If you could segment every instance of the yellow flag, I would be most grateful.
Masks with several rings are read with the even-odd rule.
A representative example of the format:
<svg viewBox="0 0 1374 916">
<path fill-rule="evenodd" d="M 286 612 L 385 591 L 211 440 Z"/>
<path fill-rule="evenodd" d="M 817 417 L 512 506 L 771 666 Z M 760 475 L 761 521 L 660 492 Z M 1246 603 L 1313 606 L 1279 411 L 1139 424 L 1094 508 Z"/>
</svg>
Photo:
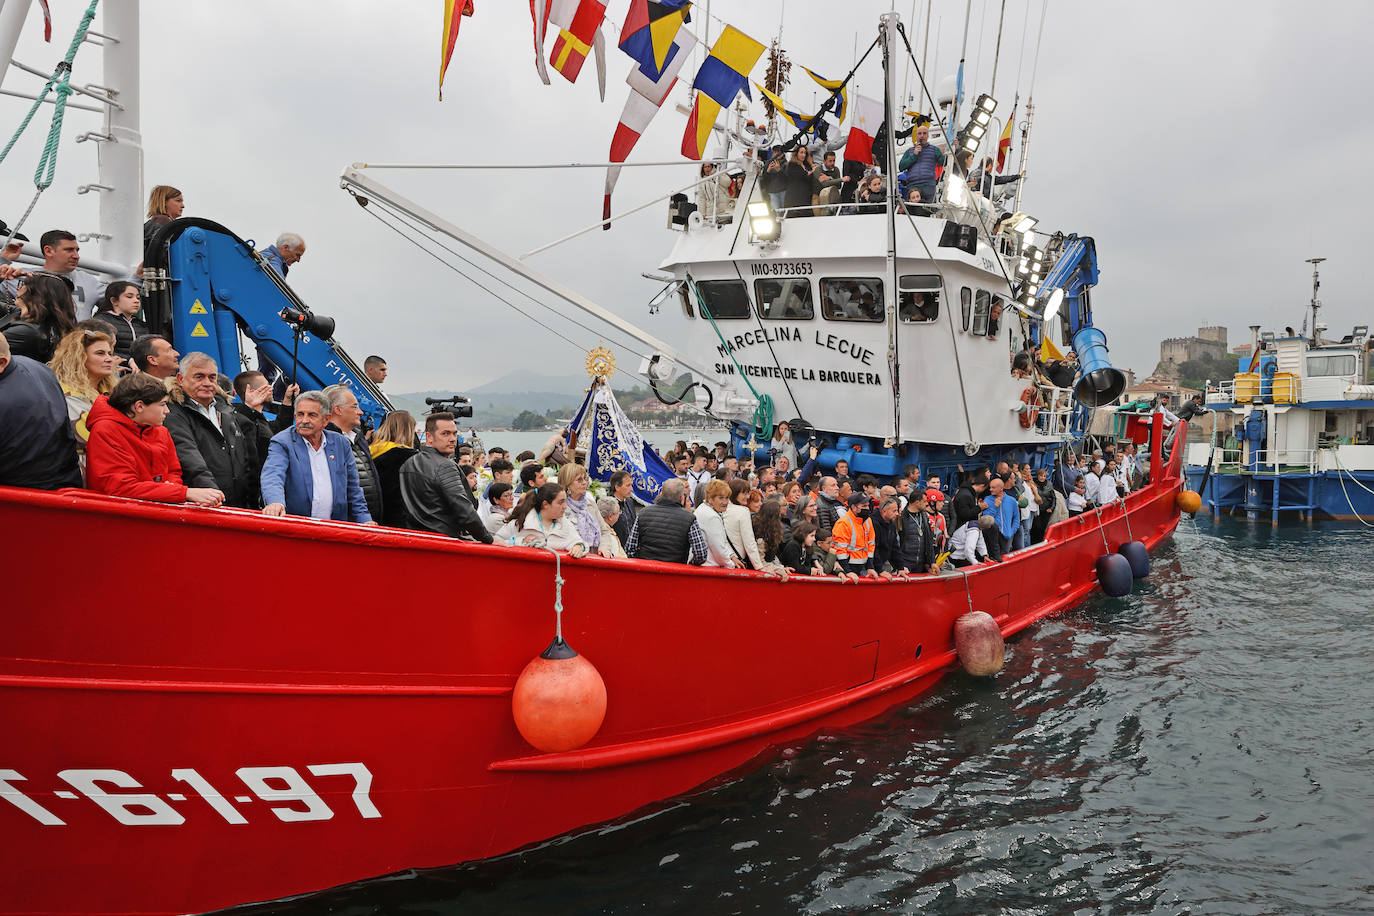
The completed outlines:
<svg viewBox="0 0 1374 916">
<path fill-rule="evenodd" d="M 1054 360 L 1060 360 L 1064 359 L 1064 355 L 1053 343 L 1048 335 L 1042 336 L 1041 353 L 1041 360 L 1047 362 Z"/>
</svg>

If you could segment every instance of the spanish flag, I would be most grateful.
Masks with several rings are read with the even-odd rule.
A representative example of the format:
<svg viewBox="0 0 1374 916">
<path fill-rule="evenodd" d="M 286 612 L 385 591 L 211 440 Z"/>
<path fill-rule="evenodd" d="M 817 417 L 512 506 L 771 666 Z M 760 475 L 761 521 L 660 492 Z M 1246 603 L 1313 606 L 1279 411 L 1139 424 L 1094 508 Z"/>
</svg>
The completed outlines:
<svg viewBox="0 0 1374 916">
<path fill-rule="evenodd" d="M 765 46 L 731 26 L 727 25 L 698 72 L 693 84 L 696 93 L 692 112 L 689 118 L 681 149 L 683 155 L 691 159 L 700 159 L 704 156 L 706 145 L 719 112 L 732 103 L 742 89 L 748 97 L 748 75 L 762 54 Z"/>
<path fill-rule="evenodd" d="M 442 101 L 442 87 L 447 69 L 456 43 L 462 16 L 473 16 L 473 0 L 444 0 L 444 22 L 441 46 L 441 67 L 439 85 L 440 89 L 439 97 Z"/>
<path fill-rule="evenodd" d="M 1003 171 L 1010 149 L 1013 126 L 1015 122 L 1015 104 L 1008 118 L 1004 131 L 998 143 L 996 170 L 999 174 Z"/>
</svg>

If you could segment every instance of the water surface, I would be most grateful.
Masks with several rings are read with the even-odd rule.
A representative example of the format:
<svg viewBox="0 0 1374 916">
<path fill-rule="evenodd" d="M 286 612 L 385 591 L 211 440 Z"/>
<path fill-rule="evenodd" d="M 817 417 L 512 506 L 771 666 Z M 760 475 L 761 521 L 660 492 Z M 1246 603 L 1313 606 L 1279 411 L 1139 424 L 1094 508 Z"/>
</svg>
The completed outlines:
<svg viewBox="0 0 1374 916">
<path fill-rule="evenodd" d="M 1074 610 L 1031 627 L 1010 642 L 1007 667 L 990 682 L 952 674 L 929 695 L 878 720 L 794 747 L 740 781 L 683 799 L 651 817 L 484 863 L 378 881 L 248 911 L 282 913 L 844 914 L 853 913 L 988 914 L 1168 913 L 1303 914 L 1374 913 L 1374 625 L 1367 582 L 1374 532 L 1335 524 L 1310 526 L 1185 519 L 1176 536 L 1156 553 L 1152 576 L 1124 600 L 1096 595 Z"/>
</svg>

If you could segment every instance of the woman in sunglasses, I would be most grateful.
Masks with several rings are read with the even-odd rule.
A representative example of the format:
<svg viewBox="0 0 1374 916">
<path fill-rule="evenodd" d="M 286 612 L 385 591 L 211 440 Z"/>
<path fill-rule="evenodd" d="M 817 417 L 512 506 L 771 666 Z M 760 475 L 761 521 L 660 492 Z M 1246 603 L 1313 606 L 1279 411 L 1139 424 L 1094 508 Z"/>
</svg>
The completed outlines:
<svg viewBox="0 0 1374 916">
<path fill-rule="evenodd" d="M 48 275 L 38 274 L 21 278 L 15 301 L 17 311 L 0 315 L 0 330 L 9 341 L 12 355 L 24 356 L 46 364 L 52 359 L 58 342 L 77 326 L 70 285 L 64 279 Z"/>
</svg>

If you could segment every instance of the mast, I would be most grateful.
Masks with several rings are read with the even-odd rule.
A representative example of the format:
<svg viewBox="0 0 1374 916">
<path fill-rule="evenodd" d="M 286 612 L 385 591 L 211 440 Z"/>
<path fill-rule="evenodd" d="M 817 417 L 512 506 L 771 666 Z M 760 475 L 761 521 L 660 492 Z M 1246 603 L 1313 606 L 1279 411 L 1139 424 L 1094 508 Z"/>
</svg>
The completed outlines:
<svg viewBox="0 0 1374 916">
<path fill-rule="evenodd" d="M 0 63 L 0 84 L 2 84 L 12 59 L 32 0 L 0 0 Z"/>
<path fill-rule="evenodd" d="M 1018 172 L 1024 172 L 1028 159 L 1029 138 L 1033 120 L 1033 97 L 1034 87 L 1038 70 L 1038 61 L 1043 35 L 1043 31 L 1047 10 L 1048 0 L 1042 0 L 1041 20 L 1038 28 L 1037 41 L 1028 98 L 1026 119 L 1021 136 L 1022 140 Z M 1018 183 L 1014 211 L 1020 211 L 1025 178 Z"/>
<path fill-rule="evenodd" d="M 899 297 L 896 256 L 896 214 L 899 201 L 898 184 L 896 180 L 896 150 L 893 101 L 894 97 L 895 63 L 892 51 L 897 45 L 897 29 L 901 19 L 896 12 L 887 12 L 880 17 L 883 45 L 885 154 L 882 166 L 887 179 L 887 249 L 886 253 L 887 283 L 890 293 L 884 300 L 888 336 L 887 359 L 892 388 L 892 442 L 901 442 L 900 409 L 899 361 L 897 346 L 897 304 Z"/>
<path fill-rule="evenodd" d="M 999 22 L 995 50 L 994 63 L 990 89 L 988 93 L 995 98 L 996 94 L 996 82 L 998 66 L 1000 59 L 1000 46 L 1002 38 L 1005 13 L 1006 0 L 1002 0 L 999 16 Z"/>
<path fill-rule="evenodd" d="M 104 87 L 110 98 L 121 106 L 107 105 L 106 138 L 98 144 L 99 174 L 99 222 L 101 235 L 98 255 L 103 260 L 131 267 L 142 260 L 143 184 L 143 162 L 140 127 L 139 6 L 138 2 L 117 2 L 104 5 L 102 23 L 109 36 L 104 42 Z"/>
<path fill-rule="evenodd" d="M 1313 279 L 1312 296 L 1310 304 L 1311 316 L 1311 342 L 1314 347 L 1318 345 L 1317 319 L 1320 303 L 1317 297 L 1320 284 L 1319 280 L 1318 265 L 1325 261 L 1323 257 L 1306 258 L 1306 263 L 1313 264 Z"/>
<path fill-rule="evenodd" d="M 966 13 L 956 87 L 955 99 L 952 107 L 949 121 L 951 131 L 958 122 L 958 114 L 963 92 L 964 64 L 965 66 L 969 27 L 971 18 L 971 8 L 972 0 L 967 0 L 966 7 Z"/>
</svg>

